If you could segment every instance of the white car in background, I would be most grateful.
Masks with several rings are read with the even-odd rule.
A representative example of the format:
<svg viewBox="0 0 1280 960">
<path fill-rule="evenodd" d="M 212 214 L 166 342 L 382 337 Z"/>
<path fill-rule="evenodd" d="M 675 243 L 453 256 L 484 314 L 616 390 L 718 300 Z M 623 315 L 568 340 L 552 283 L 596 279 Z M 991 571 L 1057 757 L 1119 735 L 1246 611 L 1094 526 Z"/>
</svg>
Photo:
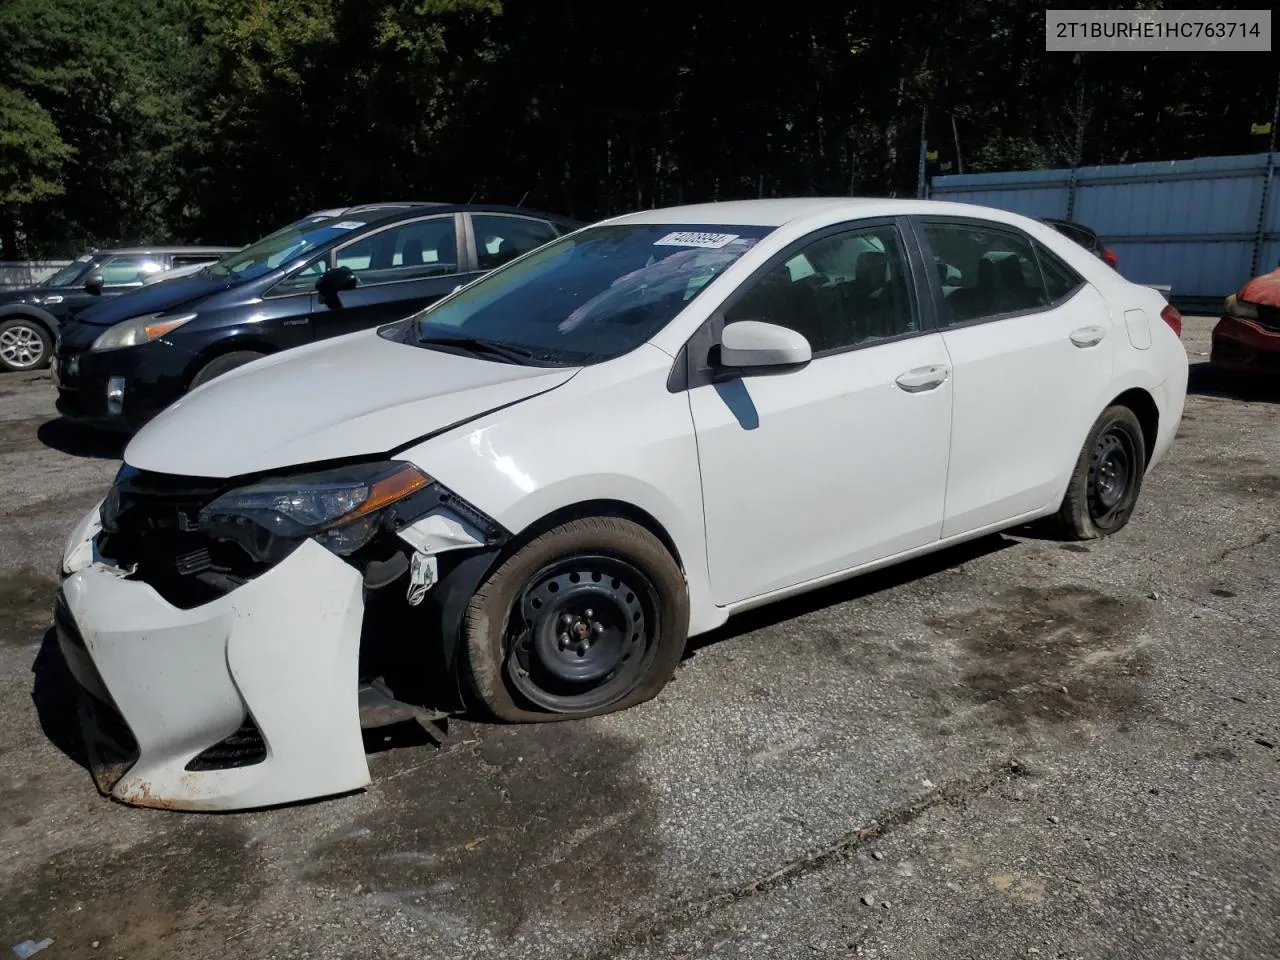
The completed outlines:
<svg viewBox="0 0 1280 960">
<path fill-rule="evenodd" d="M 681 657 L 687 638 L 719 627 L 731 614 L 969 539 L 1045 517 L 1074 539 L 1115 534 L 1130 520 L 1145 475 L 1171 445 L 1183 408 L 1188 370 L 1172 307 L 1042 223 L 995 209 L 918 200 L 801 199 L 723 203 L 636 213 L 586 227 L 526 255 L 401 322 L 263 358 L 190 392 L 134 436 L 115 484 L 67 543 L 55 616 L 62 648 L 82 688 L 98 787 L 129 803 L 191 809 L 249 808 L 350 791 L 369 782 L 360 726 L 418 706 L 428 679 L 451 710 L 468 703 L 508 722 L 569 719 L 631 707 L 658 694 Z"/>
</svg>

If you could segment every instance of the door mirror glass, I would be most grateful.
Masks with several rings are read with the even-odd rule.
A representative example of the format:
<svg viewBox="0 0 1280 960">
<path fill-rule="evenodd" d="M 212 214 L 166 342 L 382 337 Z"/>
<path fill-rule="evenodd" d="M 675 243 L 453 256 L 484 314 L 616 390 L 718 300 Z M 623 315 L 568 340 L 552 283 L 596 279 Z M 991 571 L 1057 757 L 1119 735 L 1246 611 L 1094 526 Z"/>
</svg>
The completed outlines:
<svg viewBox="0 0 1280 960">
<path fill-rule="evenodd" d="M 321 298 L 331 307 L 341 306 L 338 296 L 341 292 L 355 289 L 359 282 L 355 274 L 349 267 L 339 266 L 323 274 L 316 283 L 316 289 Z"/>
<path fill-rule="evenodd" d="M 724 326 L 720 344 L 720 366 L 758 372 L 770 371 L 775 372 L 802 367 L 812 359 L 812 349 L 807 339 L 796 331 L 776 324 L 753 320 L 741 320 Z"/>
<path fill-rule="evenodd" d="M 96 296 L 101 295 L 104 284 L 104 276 L 100 273 L 94 273 L 87 277 L 84 283 L 84 289 L 89 293 Z"/>
</svg>

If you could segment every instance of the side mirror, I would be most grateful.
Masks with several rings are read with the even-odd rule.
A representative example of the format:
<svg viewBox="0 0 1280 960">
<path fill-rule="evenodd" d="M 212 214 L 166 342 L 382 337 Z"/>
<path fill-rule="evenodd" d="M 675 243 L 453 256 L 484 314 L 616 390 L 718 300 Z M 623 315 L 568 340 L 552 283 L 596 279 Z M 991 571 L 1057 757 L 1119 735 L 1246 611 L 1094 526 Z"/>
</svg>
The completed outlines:
<svg viewBox="0 0 1280 960">
<path fill-rule="evenodd" d="M 745 374 L 781 373 L 801 368 L 812 360 L 812 347 L 803 335 L 786 327 L 761 321 L 738 321 L 724 326 L 719 347 L 719 363 L 721 367 L 740 370 Z"/>
<path fill-rule="evenodd" d="M 84 289 L 93 296 L 100 296 L 102 292 L 104 284 L 104 277 L 99 273 L 94 273 L 85 280 Z"/>
<path fill-rule="evenodd" d="M 350 268 L 343 266 L 326 272 L 317 280 L 316 285 L 317 292 L 323 301 L 332 308 L 337 308 L 342 305 L 338 295 L 342 292 L 354 289 L 358 286 L 358 279 Z"/>
</svg>

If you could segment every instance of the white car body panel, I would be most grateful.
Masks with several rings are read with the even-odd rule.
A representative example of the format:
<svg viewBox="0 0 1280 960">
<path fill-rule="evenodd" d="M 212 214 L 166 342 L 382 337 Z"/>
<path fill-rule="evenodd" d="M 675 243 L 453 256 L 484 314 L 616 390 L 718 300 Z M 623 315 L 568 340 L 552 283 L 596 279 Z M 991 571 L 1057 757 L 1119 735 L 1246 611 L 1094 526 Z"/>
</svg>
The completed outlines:
<svg viewBox="0 0 1280 960">
<path fill-rule="evenodd" d="M 1054 497 L 1074 467 L 1079 451 L 1099 413 L 1116 394 L 1111 392 L 1114 338 L 1125 334 L 1111 327 L 1104 299 L 1088 284 L 1056 309 L 949 329 L 941 334 L 954 369 L 951 451 L 942 537 L 951 537 L 1038 509 L 1055 508 L 1062 496 Z M 1101 338 L 1093 346 L 1077 347 L 1070 338 L 1074 330 L 1097 325 Z"/>
<path fill-rule="evenodd" d="M 453 490 L 466 489 L 466 498 L 514 534 L 563 508 L 589 501 L 614 501 L 648 514 L 667 532 L 675 546 L 689 585 L 691 608 L 690 634 L 713 629 L 728 617 L 710 601 L 697 450 L 687 396 L 664 389 L 674 358 L 648 345 L 612 362 L 588 367 L 563 386 L 403 451 L 398 458 L 412 462 Z"/>
<path fill-rule="evenodd" d="M 358 714 L 356 676 L 363 608 L 361 576 L 355 569 L 313 542 L 306 542 L 273 569 L 228 595 L 190 611 L 171 606 L 144 582 L 122 579 L 120 571 L 100 563 L 77 566 L 63 582 L 63 594 L 99 675 L 138 743 L 139 759 L 110 790 L 113 797 L 135 805 L 194 810 L 222 810 L 261 807 L 361 788 L 370 781 Z M 239 729 L 247 710 L 268 745 L 264 761 L 239 768 L 195 772 L 184 769 L 191 758 Z M 66 563 L 77 564 L 78 544 L 68 544 Z"/>
<path fill-rule="evenodd" d="M 935 334 L 819 357 L 803 369 L 787 375 L 752 377 L 695 388 L 688 393 L 696 430 L 705 502 L 706 528 L 713 602 L 725 606 L 938 541 L 941 532 L 946 484 L 952 393 L 942 336 Z M 943 380 L 934 388 L 910 394 L 894 382 L 909 371 L 936 367 Z M 890 459 L 880 455 L 887 448 L 896 451 Z"/>
<path fill-rule="evenodd" d="M 391 342 L 370 329 L 264 357 L 205 383 L 164 410 L 132 439 L 125 452 L 125 462 L 140 469 L 191 476 L 232 477 L 305 463 L 380 453 L 410 440 L 562 384 L 574 376 L 575 368 L 544 368 L 494 362 Z"/>
<path fill-rule="evenodd" d="M 1011 213 L 963 204 L 821 198 L 719 204 L 639 212 L 610 222 L 778 226 L 715 279 L 647 343 L 610 361 L 578 368 L 538 368 L 474 358 L 389 341 L 368 330 L 263 358 L 197 388 L 141 429 L 124 454 L 129 466 L 163 475 L 229 479 L 359 457 L 409 460 L 518 539 L 553 516 L 604 509 L 642 518 L 669 542 L 684 572 L 690 600 L 689 635 L 710 631 L 738 612 L 1050 513 L 1058 507 L 1086 435 L 1103 408 L 1127 391 L 1142 390 L 1160 416 L 1148 463 L 1158 463 L 1175 435 L 1185 397 L 1188 361 L 1179 339 L 1161 318 L 1162 296 L 1132 283 L 1048 226 Z M 95 553 L 96 507 L 71 536 L 64 558 L 64 594 L 94 663 L 141 745 L 141 758 L 112 792 L 129 802 L 196 809 L 235 809 L 338 793 L 367 783 L 355 692 L 363 602 L 361 572 L 316 543 L 306 542 L 279 564 L 214 601 L 182 611 Z M 1053 309 L 894 339 L 816 358 L 799 370 L 682 389 L 668 381 L 685 344 L 741 285 L 789 243 L 836 223 L 913 214 L 983 219 L 1016 227 L 1045 245 L 1087 280 L 1075 295 Z M 438 508 L 397 532 L 405 546 L 424 556 L 481 549 L 486 536 L 458 514 Z M 236 729 L 246 708 L 262 730 L 269 758 L 253 767 L 198 773 L 184 771 L 186 761 Z"/>
</svg>

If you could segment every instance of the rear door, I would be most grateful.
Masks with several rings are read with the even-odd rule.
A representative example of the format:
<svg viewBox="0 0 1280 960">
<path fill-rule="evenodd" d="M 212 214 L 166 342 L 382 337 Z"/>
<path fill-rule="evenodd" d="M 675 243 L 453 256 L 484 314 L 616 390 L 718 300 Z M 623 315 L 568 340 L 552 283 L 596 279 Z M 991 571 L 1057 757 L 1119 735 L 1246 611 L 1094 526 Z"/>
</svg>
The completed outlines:
<svg viewBox="0 0 1280 960">
<path fill-rule="evenodd" d="M 348 267 L 357 278 L 357 288 L 339 294 L 337 304 L 329 305 L 316 296 L 313 316 L 314 338 L 321 339 L 402 319 L 446 295 L 457 286 L 468 264 L 459 260 L 461 215 L 443 214 L 398 222 L 354 239 L 333 251 L 327 261 L 319 261 L 317 266 Z"/>
<path fill-rule="evenodd" d="M 1109 400 L 1115 335 L 1108 307 L 1098 292 L 1045 247 L 1012 226 L 974 219 L 933 217 L 913 219 L 927 259 L 933 261 L 932 281 L 942 335 L 954 373 L 954 403 L 943 537 L 951 537 L 1019 518 L 1047 506 L 1074 464 L 1091 425 Z"/>
</svg>

